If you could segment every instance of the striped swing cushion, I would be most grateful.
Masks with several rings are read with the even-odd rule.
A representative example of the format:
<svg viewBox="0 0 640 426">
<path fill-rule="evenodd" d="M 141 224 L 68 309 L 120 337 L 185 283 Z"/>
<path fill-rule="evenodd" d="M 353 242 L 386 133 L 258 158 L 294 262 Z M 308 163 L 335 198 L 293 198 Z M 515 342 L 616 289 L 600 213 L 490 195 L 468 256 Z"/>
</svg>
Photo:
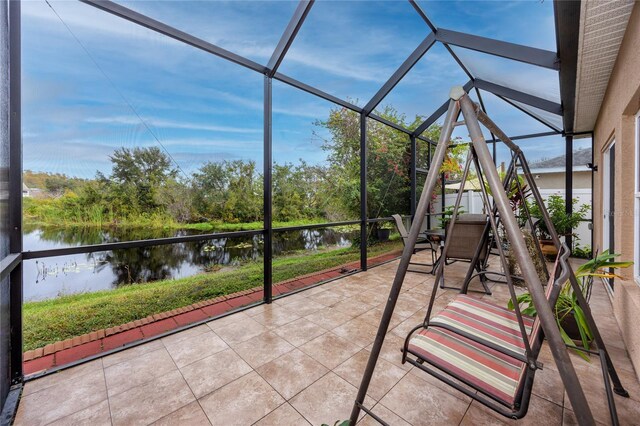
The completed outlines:
<svg viewBox="0 0 640 426">
<path fill-rule="evenodd" d="M 506 308 L 466 295 L 458 295 L 444 310 L 430 320 L 428 328 L 424 328 L 410 338 L 407 349 L 408 352 L 508 406 L 514 407 L 521 388 L 526 370 L 526 364 L 510 356 L 440 326 L 445 325 L 454 330 L 463 331 L 474 338 L 525 355 L 525 349 L 516 314 Z M 540 330 L 540 319 L 523 316 L 523 321 L 527 337 L 531 343 L 538 338 Z M 551 296 L 560 257 L 558 253 L 548 284 L 546 294 L 548 300 Z"/>
<path fill-rule="evenodd" d="M 524 363 L 445 329 L 430 328 L 422 330 L 413 336 L 409 342 L 408 351 L 419 358 L 424 360 L 511 407 L 515 405 L 516 399 L 522 383 L 526 368 Z"/>
<path fill-rule="evenodd" d="M 516 314 L 509 309 L 466 295 L 458 295 L 445 309 L 429 321 L 430 326 L 446 326 L 458 330 L 516 353 L 525 355 L 525 347 Z M 530 335 L 535 319 L 523 315 L 523 320 L 527 334 Z"/>
</svg>

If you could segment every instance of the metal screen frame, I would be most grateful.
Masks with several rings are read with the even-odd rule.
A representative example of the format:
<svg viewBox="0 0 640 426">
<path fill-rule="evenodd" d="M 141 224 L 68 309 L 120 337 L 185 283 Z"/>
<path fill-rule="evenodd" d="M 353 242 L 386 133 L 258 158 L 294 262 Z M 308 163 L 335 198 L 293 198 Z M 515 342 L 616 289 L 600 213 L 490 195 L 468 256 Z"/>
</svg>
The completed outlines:
<svg viewBox="0 0 640 426">
<path fill-rule="evenodd" d="M 7 0 L 9 12 L 9 45 L 10 73 L 1 77 L 8 79 L 10 87 L 10 119 L 11 172 L 9 178 L 10 208 L 10 256 L 0 262 L 0 277 L 10 277 L 11 295 L 11 381 L 15 384 L 23 383 L 22 357 L 22 260 L 99 251 L 206 240 L 213 238 L 249 235 L 263 235 L 265 243 L 264 264 L 264 303 L 272 303 L 272 254 L 271 243 L 274 231 L 329 227 L 350 224 L 360 224 L 361 241 L 366 241 L 367 225 L 381 218 L 369 218 L 367 210 L 367 159 L 366 120 L 370 118 L 405 134 L 411 151 L 411 215 L 415 213 L 417 188 L 416 141 L 423 141 L 434 147 L 436 143 L 423 136 L 423 132 L 446 112 L 448 100 L 415 129 L 405 128 L 373 113 L 374 109 L 429 50 L 436 43 L 442 44 L 469 78 L 464 90 L 475 90 L 484 112 L 480 89 L 532 106 L 563 115 L 565 132 L 553 131 L 542 134 L 518 135 L 510 139 L 515 140 L 551 135 L 562 135 L 567 137 L 566 149 L 570 150 L 572 133 L 574 92 L 566 89 L 568 79 L 562 76 L 575 74 L 575 63 L 561 62 L 558 53 L 472 35 L 436 27 L 414 0 L 408 0 L 425 23 L 426 37 L 365 106 L 360 107 L 281 73 L 278 69 L 309 13 L 313 13 L 314 0 L 301 0 L 272 55 L 267 65 L 262 65 L 113 2 L 108 0 L 78 0 L 81 2 L 136 24 L 264 75 L 264 186 L 263 191 L 264 221 L 263 228 L 258 230 L 137 241 L 24 252 L 22 244 L 22 181 L 21 80 L 20 0 Z M 360 180 L 361 212 L 359 220 L 298 227 L 273 228 L 271 170 L 272 162 L 272 84 L 273 79 L 360 114 L 361 141 Z M 449 46 L 460 46 L 513 60 L 560 71 L 562 106 L 525 93 L 475 79 Z M 575 9 L 566 14 L 567 2 L 554 2 L 555 24 L 575 21 Z M 367 270 L 367 244 L 361 244 L 360 270 Z M 559 39 L 558 52 L 570 52 L 569 45 Z M 571 174 L 567 168 L 567 199 L 571 198 Z M 492 134 L 494 147 L 498 141 Z M 569 154 L 567 150 L 567 167 L 569 167 Z M 556 28 L 557 35 L 565 37 Z"/>
</svg>

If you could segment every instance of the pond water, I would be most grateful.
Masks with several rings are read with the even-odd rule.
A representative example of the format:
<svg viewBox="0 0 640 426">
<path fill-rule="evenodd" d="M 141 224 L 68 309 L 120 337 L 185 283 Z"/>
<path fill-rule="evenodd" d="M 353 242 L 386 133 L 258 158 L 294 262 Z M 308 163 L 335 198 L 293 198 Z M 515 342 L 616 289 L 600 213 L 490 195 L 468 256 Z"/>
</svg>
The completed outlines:
<svg viewBox="0 0 640 426">
<path fill-rule="evenodd" d="M 230 239 L 224 238 L 193 242 L 63 256 L 24 261 L 24 301 L 42 300 L 80 292 L 90 292 L 115 288 L 119 286 L 168 279 L 185 277 L 220 267 L 237 265 L 244 262 L 261 260 L 263 252 L 263 236 L 258 235 Z M 173 230 L 125 229 L 25 227 L 23 239 L 25 251 L 51 249 L 104 243 L 202 234 L 191 230 Z M 302 250 L 316 250 L 320 248 L 350 247 L 354 232 L 340 232 L 330 228 L 281 232 L 274 232 L 273 251 L 275 256 Z"/>
</svg>

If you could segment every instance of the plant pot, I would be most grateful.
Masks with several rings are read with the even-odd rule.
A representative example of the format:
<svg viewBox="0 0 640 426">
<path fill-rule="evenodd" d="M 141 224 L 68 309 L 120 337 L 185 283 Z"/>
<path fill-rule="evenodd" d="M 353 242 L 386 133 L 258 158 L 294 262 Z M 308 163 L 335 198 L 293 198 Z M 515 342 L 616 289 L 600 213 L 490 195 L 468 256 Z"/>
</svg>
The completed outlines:
<svg viewBox="0 0 640 426">
<path fill-rule="evenodd" d="M 390 229 L 378 229 L 377 232 L 377 239 L 380 241 L 388 241 L 389 239 L 390 233 Z"/>
<path fill-rule="evenodd" d="M 540 241 L 539 239 L 540 246 L 542 253 L 545 257 L 551 258 L 555 258 L 557 256 L 558 252 L 553 242 L 553 240 L 545 240 L 541 239 Z"/>
<path fill-rule="evenodd" d="M 567 315 L 562 319 L 560 323 L 562 327 L 567 334 L 572 340 L 576 341 L 581 342 L 581 338 L 578 326 L 574 316 L 572 315 Z"/>
<path fill-rule="evenodd" d="M 566 315 L 562 320 L 560 324 L 569 337 L 569 338 L 573 340 L 576 346 L 581 347 L 583 346 L 582 340 L 576 320 L 573 315 Z"/>
</svg>

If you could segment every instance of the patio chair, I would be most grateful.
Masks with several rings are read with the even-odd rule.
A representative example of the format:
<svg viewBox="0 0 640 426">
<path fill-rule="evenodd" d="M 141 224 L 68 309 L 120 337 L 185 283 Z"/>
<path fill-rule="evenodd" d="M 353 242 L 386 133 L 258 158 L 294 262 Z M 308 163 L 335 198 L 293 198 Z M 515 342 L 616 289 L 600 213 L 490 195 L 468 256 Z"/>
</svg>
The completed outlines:
<svg viewBox="0 0 640 426">
<path fill-rule="evenodd" d="M 430 263 L 410 262 L 409 265 L 424 266 L 431 268 L 428 271 L 412 269 L 408 269 L 407 272 L 430 274 L 432 273 L 433 269 L 437 263 L 436 261 L 437 247 L 438 247 L 437 243 L 425 236 L 422 241 L 416 244 L 413 252 L 414 254 L 420 251 L 427 250 L 431 251 L 432 262 Z M 408 233 L 402 218 L 399 214 L 392 215 L 395 223 L 404 245 L 408 238 Z"/>
<path fill-rule="evenodd" d="M 457 217 L 449 236 L 449 226 L 445 226 L 445 241 L 449 240 L 449 246 L 445 258 L 440 257 L 439 261 L 444 261 L 446 266 L 459 261 L 469 262 L 471 264 L 461 287 L 457 287 L 445 286 L 444 272 L 440 284 L 441 288 L 453 289 L 457 290 L 468 289 L 468 284 L 474 277 L 478 276 L 486 294 L 492 294 L 487 285 L 486 271 L 487 259 L 489 252 L 489 223 L 485 214 L 462 214 Z"/>
</svg>

